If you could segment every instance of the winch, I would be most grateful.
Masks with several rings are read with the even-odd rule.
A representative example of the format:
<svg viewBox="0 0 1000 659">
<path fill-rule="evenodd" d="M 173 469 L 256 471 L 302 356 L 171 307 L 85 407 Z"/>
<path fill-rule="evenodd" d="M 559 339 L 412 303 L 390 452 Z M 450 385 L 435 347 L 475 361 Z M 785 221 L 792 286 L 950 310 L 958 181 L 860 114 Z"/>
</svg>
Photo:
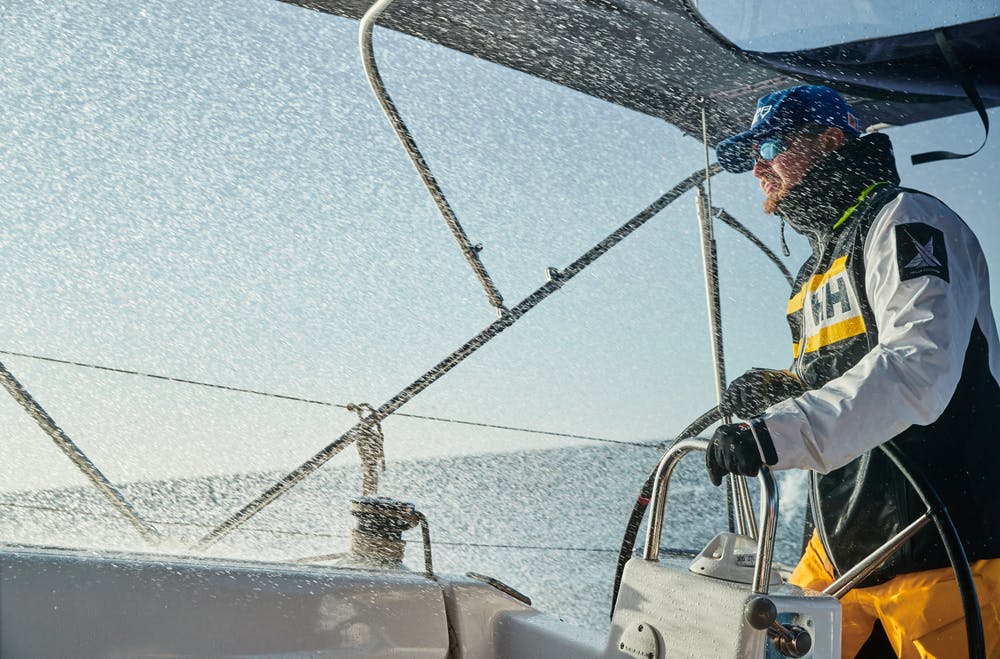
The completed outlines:
<svg viewBox="0 0 1000 659">
<path fill-rule="evenodd" d="M 337 562 L 345 566 L 402 570 L 406 542 L 402 537 L 403 532 L 421 525 L 423 539 L 426 576 L 433 576 L 433 572 L 428 523 L 424 515 L 417 510 L 414 504 L 399 501 L 386 497 L 363 496 L 351 499 L 351 512 L 355 518 L 356 526 L 351 532 L 350 551 Z"/>
</svg>

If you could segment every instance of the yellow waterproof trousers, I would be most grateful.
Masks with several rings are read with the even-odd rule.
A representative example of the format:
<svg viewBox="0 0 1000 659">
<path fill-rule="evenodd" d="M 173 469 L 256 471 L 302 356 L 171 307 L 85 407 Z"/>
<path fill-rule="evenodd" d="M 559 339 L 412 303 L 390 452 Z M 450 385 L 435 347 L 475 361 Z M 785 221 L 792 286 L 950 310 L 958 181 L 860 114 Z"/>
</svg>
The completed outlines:
<svg viewBox="0 0 1000 659">
<path fill-rule="evenodd" d="M 951 567 L 900 575 L 882 584 L 866 588 L 855 588 L 842 598 L 842 659 L 853 659 L 870 636 L 876 620 L 880 620 L 895 652 L 900 659 L 967 659 L 968 651 L 962 603 Z M 974 562 L 971 567 L 981 608 L 988 659 L 1000 659 L 1000 567 L 1000 558 Z M 790 579 L 792 584 L 821 591 L 834 580 L 832 567 L 815 532 Z"/>
</svg>

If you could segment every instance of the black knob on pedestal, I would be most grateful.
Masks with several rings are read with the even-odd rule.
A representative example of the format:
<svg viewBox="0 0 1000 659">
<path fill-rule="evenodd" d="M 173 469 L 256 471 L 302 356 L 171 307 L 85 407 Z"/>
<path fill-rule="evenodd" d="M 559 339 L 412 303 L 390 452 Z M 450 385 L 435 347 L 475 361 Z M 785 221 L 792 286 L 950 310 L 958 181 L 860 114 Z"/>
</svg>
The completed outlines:
<svg viewBox="0 0 1000 659">
<path fill-rule="evenodd" d="M 747 623 L 755 629 L 760 630 L 768 629 L 776 620 L 777 616 L 777 610 L 775 604 L 768 598 L 761 595 L 750 600 L 746 605 L 744 613 Z"/>
</svg>

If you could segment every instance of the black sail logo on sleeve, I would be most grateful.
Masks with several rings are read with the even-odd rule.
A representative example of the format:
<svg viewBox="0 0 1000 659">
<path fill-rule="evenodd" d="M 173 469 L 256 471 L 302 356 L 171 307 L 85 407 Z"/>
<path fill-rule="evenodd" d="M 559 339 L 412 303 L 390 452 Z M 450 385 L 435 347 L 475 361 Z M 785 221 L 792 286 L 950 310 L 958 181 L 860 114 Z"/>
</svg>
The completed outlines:
<svg viewBox="0 0 1000 659">
<path fill-rule="evenodd" d="M 949 278 L 946 247 L 943 233 L 938 229 L 923 223 L 910 223 L 894 227 L 898 265 L 900 280 L 904 281 L 923 276 L 936 276 L 948 282 Z"/>
</svg>

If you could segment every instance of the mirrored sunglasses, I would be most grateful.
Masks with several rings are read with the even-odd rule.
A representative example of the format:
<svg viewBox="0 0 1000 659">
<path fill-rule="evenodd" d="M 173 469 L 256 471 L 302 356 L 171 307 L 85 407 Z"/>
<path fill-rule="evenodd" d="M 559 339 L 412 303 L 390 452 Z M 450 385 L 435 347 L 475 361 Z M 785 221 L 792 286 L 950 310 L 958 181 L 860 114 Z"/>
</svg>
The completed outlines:
<svg viewBox="0 0 1000 659">
<path fill-rule="evenodd" d="M 753 156 L 755 166 L 758 159 L 769 162 L 790 148 L 790 140 L 796 136 L 807 135 L 814 135 L 819 134 L 821 130 L 806 128 L 782 135 L 778 135 L 765 139 L 756 146 Z"/>
<path fill-rule="evenodd" d="M 755 150 L 755 159 L 760 159 L 769 162 L 782 153 L 788 150 L 789 146 L 787 136 L 779 135 L 764 140 L 758 144 Z"/>
</svg>

